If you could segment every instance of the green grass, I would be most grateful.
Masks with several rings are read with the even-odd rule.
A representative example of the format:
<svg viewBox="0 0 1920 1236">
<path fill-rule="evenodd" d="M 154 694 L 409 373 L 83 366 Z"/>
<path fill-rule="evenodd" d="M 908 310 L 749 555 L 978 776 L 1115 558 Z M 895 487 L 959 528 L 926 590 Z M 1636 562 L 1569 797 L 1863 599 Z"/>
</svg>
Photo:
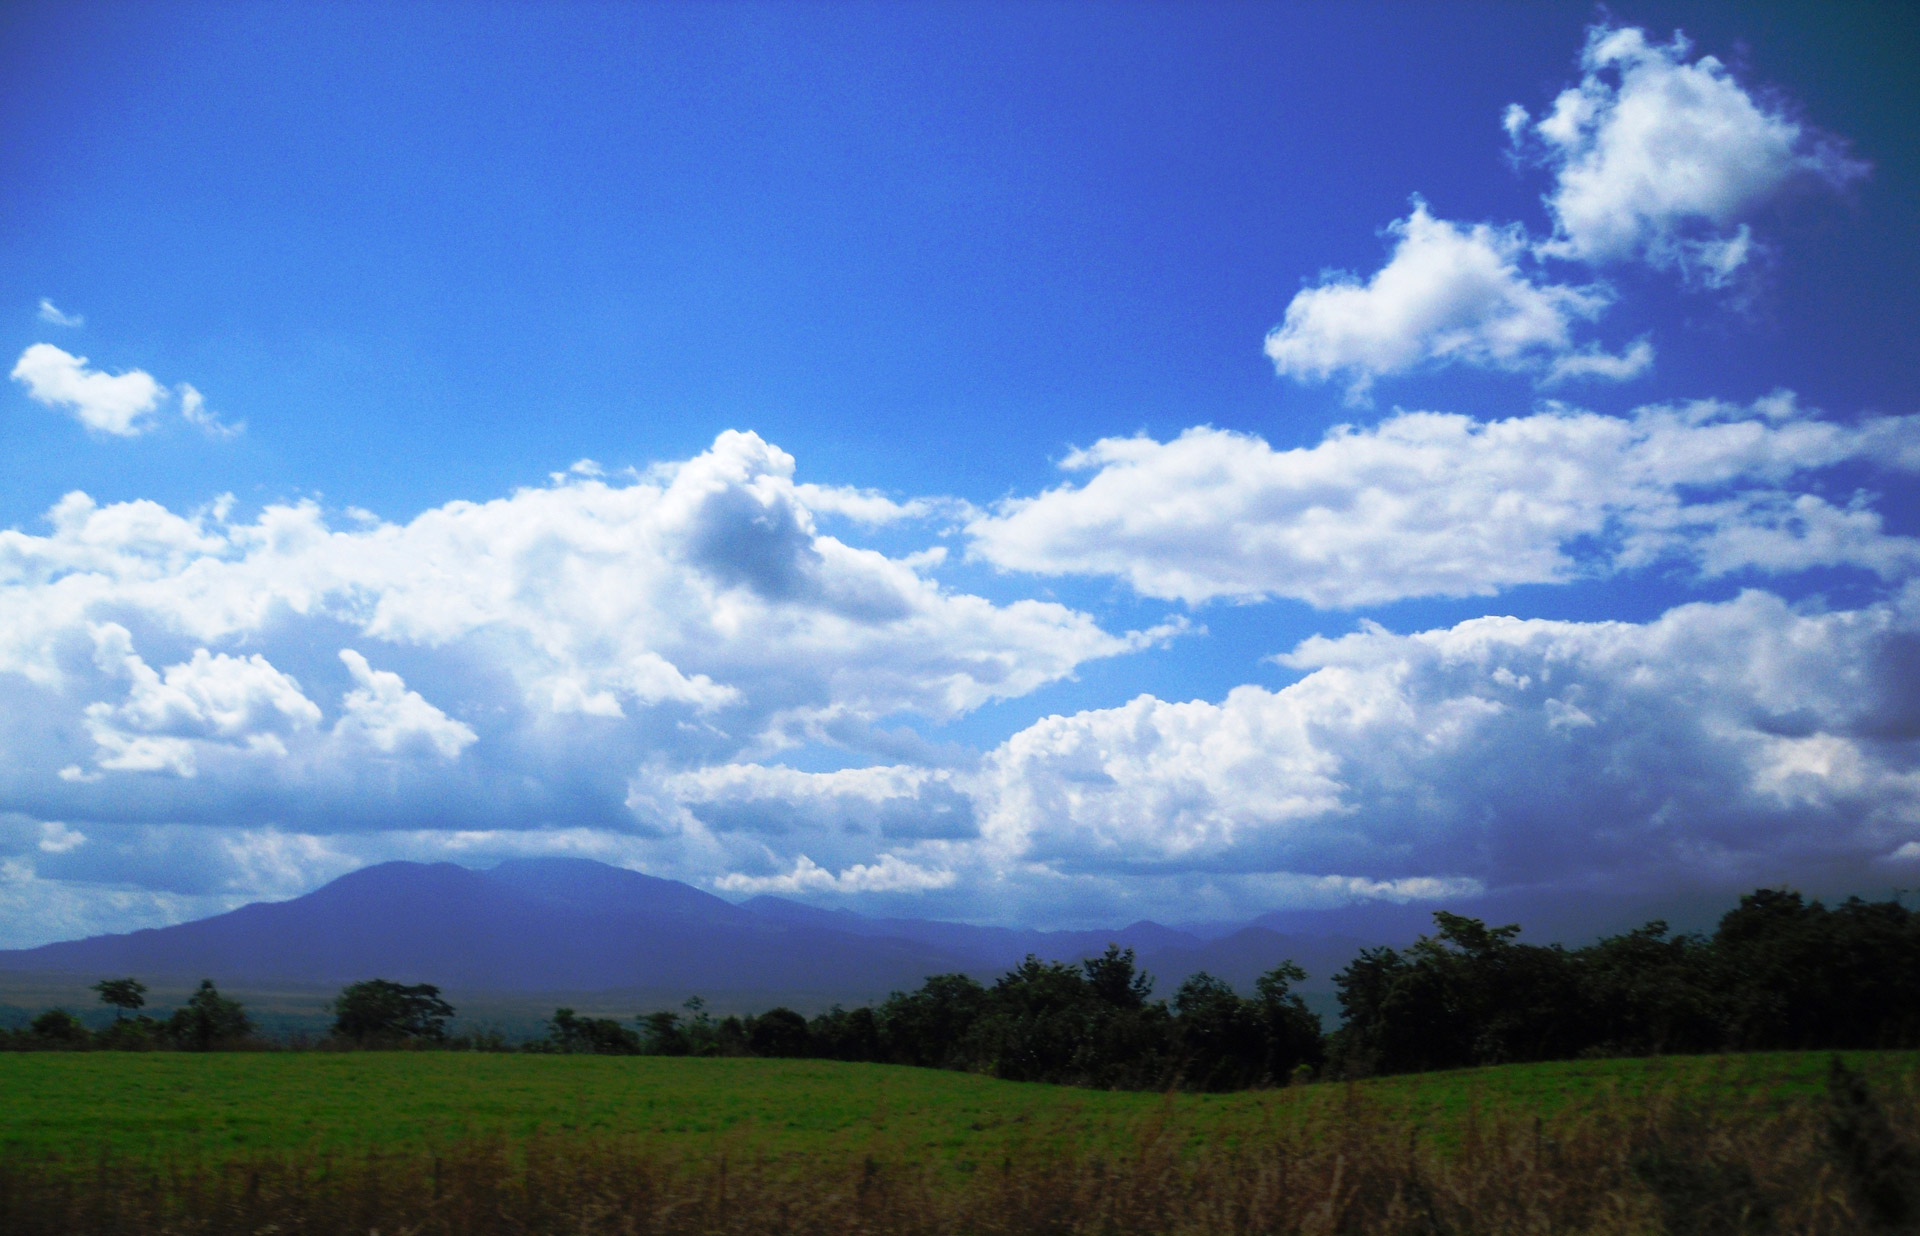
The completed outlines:
<svg viewBox="0 0 1920 1236">
<path fill-rule="evenodd" d="M 997 1162 L 1027 1146 L 1121 1151 L 1147 1122 L 1166 1119 L 1185 1141 L 1238 1141 L 1329 1115 L 1358 1098 L 1379 1117 L 1423 1129 L 1434 1144 L 1446 1144 L 1468 1115 L 1544 1117 L 1678 1089 L 1710 1101 L 1789 1101 L 1821 1090 L 1827 1053 L 1563 1062 L 1378 1079 L 1353 1088 L 1332 1084 L 1224 1095 L 1155 1095 L 1009 1083 L 949 1072 L 816 1061 L 517 1056 L 452 1053 L 0 1054 L 0 1152 L 70 1159 L 105 1153 L 138 1158 L 221 1158 L 287 1151 L 403 1150 L 445 1146 L 472 1135 L 621 1134 L 694 1155 L 731 1148 L 756 1155 L 843 1160 L 849 1153 L 956 1166 Z M 1847 1053 L 1848 1063 L 1881 1084 L 1912 1085 L 1920 1076 L 1920 1053 Z"/>
</svg>

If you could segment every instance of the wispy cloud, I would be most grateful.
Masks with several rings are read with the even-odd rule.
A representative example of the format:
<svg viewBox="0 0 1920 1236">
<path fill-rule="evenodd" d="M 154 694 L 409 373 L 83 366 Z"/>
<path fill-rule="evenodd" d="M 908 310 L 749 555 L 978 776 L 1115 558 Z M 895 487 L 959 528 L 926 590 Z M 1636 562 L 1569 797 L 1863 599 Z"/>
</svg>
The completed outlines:
<svg viewBox="0 0 1920 1236">
<path fill-rule="evenodd" d="M 202 394 L 190 384 L 180 383 L 176 388 L 181 414 L 185 420 L 212 438 L 224 440 L 233 438 L 244 432 L 246 427 L 245 421 L 224 421 L 218 414 L 207 408 Z"/>
<path fill-rule="evenodd" d="M 82 327 L 85 322 L 84 316 L 77 314 L 69 314 L 62 311 L 48 298 L 40 298 L 37 315 L 40 321 L 51 324 L 66 327 Z"/>
</svg>

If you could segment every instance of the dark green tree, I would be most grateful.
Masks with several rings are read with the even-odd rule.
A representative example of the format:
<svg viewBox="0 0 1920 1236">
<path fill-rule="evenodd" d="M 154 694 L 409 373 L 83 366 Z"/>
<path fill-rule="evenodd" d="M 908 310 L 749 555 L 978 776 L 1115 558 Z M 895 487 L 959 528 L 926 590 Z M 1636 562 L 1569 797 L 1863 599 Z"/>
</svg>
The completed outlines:
<svg viewBox="0 0 1920 1236">
<path fill-rule="evenodd" d="M 1285 1084 L 1303 1067 L 1314 1069 L 1324 1064 L 1326 1057 L 1326 1040 L 1319 1016 L 1308 1009 L 1303 999 L 1293 991 L 1293 984 L 1304 982 L 1307 976 L 1305 971 L 1289 959 L 1257 978 L 1255 1006 L 1263 1028 L 1266 1050 L 1263 1075 L 1270 1084 Z"/>
<path fill-rule="evenodd" d="M 145 1006 L 146 986 L 133 977 L 119 979 L 105 979 L 93 985 L 91 989 L 97 993 L 101 1003 L 116 1007 L 116 1022 L 127 1013 Z"/>
<path fill-rule="evenodd" d="M 1152 976 L 1137 968 L 1134 950 L 1110 943 L 1102 956 L 1085 960 L 1081 964 L 1094 997 L 1116 1008 L 1139 1009 L 1146 1006 L 1154 986 Z"/>
<path fill-rule="evenodd" d="M 988 992 L 978 981 L 962 973 L 930 976 L 919 989 L 911 993 L 893 992 L 879 1010 L 889 1058 L 897 1063 L 927 1067 L 964 1068 L 972 1064 L 972 1037 L 976 1024 L 987 1010 Z"/>
<path fill-rule="evenodd" d="M 613 1019 L 579 1017 L 572 1008 L 557 1008 L 549 1022 L 548 1049 L 566 1053 L 629 1055 L 639 1054 L 642 1049 L 640 1036 Z"/>
<path fill-rule="evenodd" d="M 755 1055 L 771 1057 L 804 1057 L 812 1054 L 812 1043 L 807 1021 L 802 1015 L 786 1007 L 776 1007 L 757 1016 L 746 1019 L 745 1026 L 749 1047 Z"/>
<path fill-rule="evenodd" d="M 1261 1080 L 1267 1069 L 1268 1044 L 1260 1006 L 1240 996 L 1229 984 L 1203 971 L 1189 976 L 1180 986 L 1173 1000 L 1182 1079 L 1187 1086 L 1201 1090 L 1220 1091 L 1245 1088 Z"/>
<path fill-rule="evenodd" d="M 221 995 L 211 980 L 202 980 L 200 986 L 183 1007 L 176 1010 L 166 1024 L 166 1034 L 178 1046 L 191 1050 L 210 1050 L 239 1043 L 252 1035 L 254 1026 L 239 1002 Z"/>
<path fill-rule="evenodd" d="M 649 1055 L 674 1056 L 690 1055 L 692 1048 L 690 1038 L 680 1024 L 681 1016 L 670 1011 L 660 1011 L 640 1017 L 643 1050 Z"/>
<path fill-rule="evenodd" d="M 880 1021 L 872 1008 L 864 1006 L 849 1011 L 836 1004 L 829 1011 L 814 1018 L 809 1024 L 810 1053 L 821 1058 L 851 1061 L 879 1061 L 885 1058 Z"/>
<path fill-rule="evenodd" d="M 446 1023 L 456 1012 L 440 995 L 440 988 L 431 984 L 406 985 L 378 978 L 347 985 L 330 1005 L 336 1017 L 331 1031 L 335 1037 L 366 1045 L 446 1041 Z"/>
<path fill-rule="evenodd" d="M 86 1047 L 92 1037 L 86 1027 L 68 1009 L 54 1008 L 41 1013 L 29 1023 L 29 1033 L 39 1046 L 70 1049 Z"/>
</svg>

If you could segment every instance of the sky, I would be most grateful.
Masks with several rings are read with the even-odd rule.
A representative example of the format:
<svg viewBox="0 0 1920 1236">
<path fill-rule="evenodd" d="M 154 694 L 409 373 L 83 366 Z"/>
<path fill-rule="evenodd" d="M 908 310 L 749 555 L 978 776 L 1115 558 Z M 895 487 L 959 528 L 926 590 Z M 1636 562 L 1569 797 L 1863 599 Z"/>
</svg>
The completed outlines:
<svg viewBox="0 0 1920 1236">
<path fill-rule="evenodd" d="M 306 891 L 369 862 L 591 856 L 736 897 L 768 893 L 867 912 L 1039 926 L 1238 920 L 1273 911 L 1696 904 L 1766 884 L 1874 896 L 1920 883 L 1920 79 L 1920 17 L 1904 5 L 1264 4 L 12 4 L 0 17 L 0 715 L 0 948 L 165 924 Z"/>
</svg>

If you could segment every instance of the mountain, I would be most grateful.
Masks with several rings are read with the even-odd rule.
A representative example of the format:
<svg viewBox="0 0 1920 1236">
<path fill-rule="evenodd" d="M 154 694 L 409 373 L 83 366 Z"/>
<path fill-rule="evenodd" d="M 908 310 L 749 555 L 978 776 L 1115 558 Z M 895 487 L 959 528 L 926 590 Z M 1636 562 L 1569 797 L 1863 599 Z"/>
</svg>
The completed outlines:
<svg viewBox="0 0 1920 1236">
<path fill-rule="evenodd" d="M 1113 942 L 1133 949 L 1167 996 L 1184 976 L 1202 968 L 1247 989 L 1256 976 L 1289 956 L 1308 968 L 1318 990 L 1358 946 L 1358 941 L 1287 935 L 1257 925 L 1211 939 L 1146 921 L 1111 931 L 1036 931 L 909 919 L 880 919 L 761 896 L 738 906 L 685 884 L 581 859 L 514 859 L 482 872 L 447 863 L 392 862 L 362 869 L 289 901 L 253 904 L 225 914 L 175 926 L 0 952 L 0 971 L 194 978 L 207 975 L 225 984 L 335 984 L 373 977 L 433 982 L 451 990 L 509 992 L 641 990 L 739 998 L 756 994 L 799 1000 L 869 999 L 916 986 L 929 974 L 961 971 L 989 980 L 1030 954 L 1066 962 L 1097 954 Z"/>
<path fill-rule="evenodd" d="M 919 943 L 774 922 L 689 886 L 583 860 L 530 858 L 478 872 L 451 864 L 387 863 L 363 869 L 290 901 L 254 904 L 203 921 L 0 953 L 0 970 L 198 976 L 233 982 L 337 983 L 377 976 L 470 990 L 566 992 L 638 987 L 714 994 L 744 991 L 866 993 L 916 985 L 929 973 L 965 968 L 966 960 Z"/>
</svg>

